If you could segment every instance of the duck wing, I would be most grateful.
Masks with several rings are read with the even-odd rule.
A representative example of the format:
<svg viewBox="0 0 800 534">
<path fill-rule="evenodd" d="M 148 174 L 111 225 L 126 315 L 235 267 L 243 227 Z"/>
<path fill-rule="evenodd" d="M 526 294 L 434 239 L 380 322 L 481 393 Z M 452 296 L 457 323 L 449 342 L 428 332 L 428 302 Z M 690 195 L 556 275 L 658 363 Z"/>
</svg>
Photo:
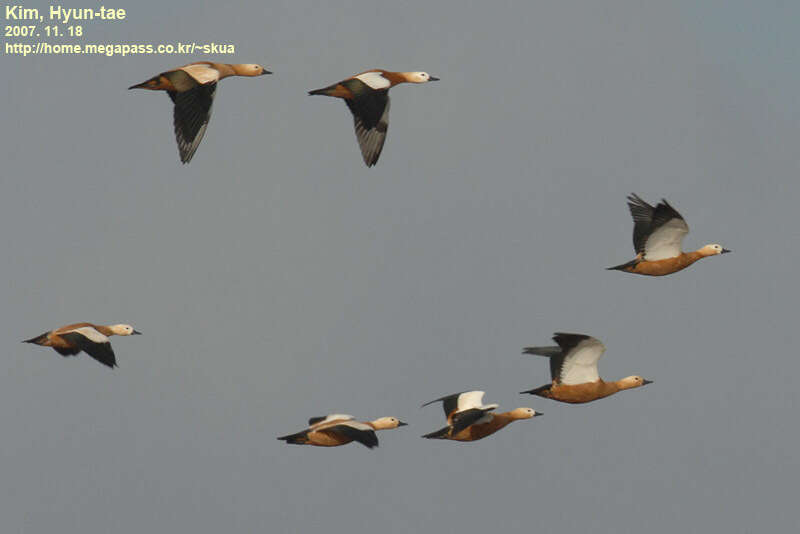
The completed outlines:
<svg viewBox="0 0 800 534">
<path fill-rule="evenodd" d="M 664 199 L 654 207 L 650 205 L 637 195 L 631 194 L 628 198 L 628 204 L 634 223 L 633 242 L 637 254 L 643 254 L 643 258 L 648 261 L 655 261 L 675 257 L 681 254 L 681 250 L 683 238 L 688 234 L 689 228 L 682 216 Z"/>
<path fill-rule="evenodd" d="M 562 355 L 551 357 L 551 372 L 553 376 L 553 381 L 566 385 L 572 385 L 595 382 L 600 379 L 597 367 L 598 360 L 605 351 L 605 346 L 596 338 L 582 334 L 556 333 L 552 339 L 562 348 Z"/>
<path fill-rule="evenodd" d="M 347 421 L 336 425 L 319 430 L 317 432 L 333 434 L 337 434 L 358 442 L 369 448 L 373 448 L 378 446 L 378 440 L 373 428 L 367 424 L 355 421 Z"/>
<path fill-rule="evenodd" d="M 112 368 L 116 366 L 115 356 L 108 337 L 91 327 L 82 327 L 71 331 L 57 334 L 74 347 L 85 352 L 94 359 L 107 366 Z M 73 354 L 72 352 L 59 351 L 62 355 Z"/>
<path fill-rule="evenodd" d="M 173 91 L 167 91 L 174 104 L 174 129 L 180 157 L 182 164 L 190 162 L 206 131 L 211 115 L 217 85 L 216 81 L 201 85 L 198 85 L 191 89 L 179 92 Z"/>
<path fill-rule="evenodd" d="M 389 118 L 390 101 L 387 90 L 370 90 L 344 100 L 353 115 L 355 131 L 364 162 L 369 167 L 375 166 L 383 148 L 387 134 Z"/>
</svg>

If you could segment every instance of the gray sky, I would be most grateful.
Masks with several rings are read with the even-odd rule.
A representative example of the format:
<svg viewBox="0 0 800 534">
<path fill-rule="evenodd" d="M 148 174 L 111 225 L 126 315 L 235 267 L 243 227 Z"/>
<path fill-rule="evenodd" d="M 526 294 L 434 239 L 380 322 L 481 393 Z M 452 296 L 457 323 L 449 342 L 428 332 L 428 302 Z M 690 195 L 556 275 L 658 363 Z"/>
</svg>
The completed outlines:
<svg viewBox="0 0 800 534">
<path fill-rule="evenodd" d="M 2 57 L 6 95 L 2 128 L 0 334 L 6 348 L 0 383 L 0 522 L 7 533 L 388 532 L 788 532 L 797 528 L 798 444 L 797 264 L 800 260 L 798 153 L 800 6 L 784 2 L 540 2 L 292 2 L 223 3 L 127 2 L 128 20 L 115 25 L 86 22 L 87 42 L 217 41 L 234 43 L 238 52 L 219 61 L 265 63 L 274 76 L 222 81 L 210 127 L 191 165 L 180 166 L 172 130 L 171 104 L 165 95 L 125 90 L 129 85 L 204 56 Z M 656 383 L 588 405 L 570 406 L 516 393 L 549 381 L 547 361 L 519 354 L 524 345 L 545 344 L 558 329 L 593 334 L 609 347 L 599 369 L 607 380 L 638 373 Z M 633 258 L 626 195 L 634 191 L 652 203 L 665 196 L 691 225 L 686 248 L 717 242 L 734 251 L 667 278 L 654 279 L 603 270 Z M 345 104 L 307 92 L 371 67 L 428 71 L 442 82 L 394 88 L 389 137 L 377 167 L 363 166 Z M 505 410 L 527 405 L 545 413 L 476 443 L 431 442 L 418 437 L 443 426 L 441 409 L 419 404 L 464 389 L 482 389 Z M 399 417 L 411 426 L 380 433 L 381 446 L 372 452 L 356 444 L 334 449 L 286 446 L 274 437 L 302 429 L 308 417 L 332 412 Z M 113 339 L 120 367 L 112 372 L 83 355 L 73 360 L 19 341 L 75 321 L 131 322 L 144 336 Z"/>
</svg>

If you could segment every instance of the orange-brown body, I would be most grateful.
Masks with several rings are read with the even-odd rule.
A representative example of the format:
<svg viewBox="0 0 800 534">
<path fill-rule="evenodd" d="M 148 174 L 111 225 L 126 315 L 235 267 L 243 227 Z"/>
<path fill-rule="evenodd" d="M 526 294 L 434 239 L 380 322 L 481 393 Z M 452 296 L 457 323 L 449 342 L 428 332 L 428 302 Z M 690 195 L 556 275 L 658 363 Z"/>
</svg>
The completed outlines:
<svg viewBox="0 0 800 534">
<path fill-rule="evenodd" d="M 617 382 L 606 382 L 601 379 L 595 382 L 573 385 L 566 385 L 555 382 L 530 391 L 534 395 L 559 401 L 568 403 L 577 404 L 585 403 L 601 399 L 614 394 L 624 389 L 630 389 Z"/>
<path fill-rule="evenodd" d="M 141 334 L 128 324 L 98 325 L 85 322 L 81 322 L 60 327 L 23 341 L 24 342 L 52 348 L 63 356 L 74 356 L 83 351 L 101 363 L 109 367 L 116 367 L 116 360 L 109 339 L 112 335 L 125 336 Z"/>
<path fill-rule="evenodd" d="M 381 76 L 391 83 L 384 91 L 401 83 L 405 83 L 410 81 L 407 77 L 408 73 L 387 71 L 380 69 L 369 69 L 330 86 L 317 90 L 311 92 L 311 94 L 321 94 L 328 96 L 345 99 L 351 99 L 357 96 L 344 84 L 349 81 L 353 80 L 358 76 L 372 72 L 381 73 Z"/>
<path fill-rule="evenodd" d="M 334 447 L 344 445 L 354 441 L 354 439 L 332 429 L 344 421 L 342 420 L 334 420 L 320 425 L 313 426 L 309 429 L 290 436 L 286 436 L 277 439 L 286 439 L 293 444 L 308 445 L 324 447 Z M 371 422 L 363 423 L 374 430 L 381 429 Z"/>
<path fill-rule="evenodd" d="M 674 273 L 684 269 L 705 256 L 698 251 L 683 253 L 673 258 L 669 258 L 655 261 L 640 261 L 620 269 L 626 272 L 637 274 L 652 276 L 662 276 Z"/>
<path fill-rule="evenodd" d="M 442 439 L 466 442 L 478 440 L 495 433 L 509 424 L 514 421 L 528 419 L 542 414 L 530 408 L 521 407 L 508 412 L 488 415 L 492 418 L 486 423 L 476 422 L 457 432 L 453 433 L 455 429 L 452 423 L 439 430 L 421 437 L 431 439 Z M 450 416 L 447 421 L 451 421 Z"/>
<path fill-rule="evenodd" d="M 198 85 L 204 83 L 197 80 L 193 75 L 191 67 L 197 65 L 205 65 L 219 72 L 218 79 L 219 80 L 232 76 L 251 76 L 252 72 L 243 71 L 240 65 L 236 64 L 230 64 L 202 61 L 185 65 L 175 69 L 161 73 L 139 84 L 133 86 L 130 88 L 139 88 L 151 90 L 160 90 L 180 92 L 188 90 Z M 177 75 L 179 73 L 187 73 L 189 77 Z"/>
<path fill-rule="evenodd" d="M 347 444 L 353 441 L 353 439 L 333 432 L 327 432 L 324 430 L 315 430 L 307 433 L 303 439 L 296 443 L 325 447 L 333 447 Z"/>
<path fill-rule="evenodd" d="M 78 328 L 87 327 L 93 328 L 107 337 L 115 334 L 108 326 L 98 325 L 86 322 L 82 322 L 63 326 L 48 332 L 46 334 L 35 339 L 34 343 L 42 346 L 66 349 L 76 349 L 77 347 L 60 336 L 59 334 L 71 331 Z"/>
<path fill-rule="evenodd" d="M 291 444 L 310 445 L 324 447 L 334 447 L 344 445 L 356 440 L 369 448 L 378 447 L 378 441 L 375 435 L 375 430 L 393 429 L 407 424 L 394 417 L 383 417 L 370 422 L 355 422 L 349 415 L 344 418 L 333 419 L 327 418 L 312 418 L 311 422 L 318 419 L 323 419 L 323 421 L 311 424 L 309 428 L 297 433 L 276 438 Z"/>
<path fill-rule="evenodd" d="M 475 441 L 495 433 L 517 419 L 512 416 L 510 412 L 493 414 L 492 420 L 486 423 L 480 424 L 474 424 L 447 439 L 459 441 Z"/>
</svg>

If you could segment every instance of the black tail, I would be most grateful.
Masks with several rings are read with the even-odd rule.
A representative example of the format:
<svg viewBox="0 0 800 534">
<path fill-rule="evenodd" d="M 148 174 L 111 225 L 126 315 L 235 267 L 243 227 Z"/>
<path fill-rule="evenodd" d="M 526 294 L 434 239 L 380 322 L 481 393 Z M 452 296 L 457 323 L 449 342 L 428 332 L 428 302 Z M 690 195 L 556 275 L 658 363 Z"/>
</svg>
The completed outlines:
<svg viewBox="0 0 800 534">
<path fill-rule="evenodd" d="M 285 441 L 290 444 L 305 444 L 308 442 L 307 437 L 308 431 L 304 431 L 285 436 L 279 437 L 276 439 Z"/>
<path fill-rule="evenodd" d="M 520 392 L 520 394 L 529 394 L 543 397 L 548 398 L 548 395 L 544 393 L 550 391 L 551 385 L 547 384 L 533 389 Z"/>
<path fill-rule="evenodd" d="M 622 264 L 612 267 L 606 268 L 606 270 L 615 270 L 624 271 L 629 268 L 633 269 L 638 264 L 640 260 L 636 259 L 635 259 L 623 264 Z"/>
<path fill-rule="evenodd" d="M 432 439 L 448 439 L 449 435 L 452 428 L 451 426 L 446 426 L 446 427 L 431 433 L 422 436 L 423 438 Z"/>
<path fill-rule="evenodd" d="M 45 333 L 30 339 L 22 341 L 25 343 L 31 343 L 35 344 L 40 345 L 47 341 L 48 336 L 48 332 L 45 332 Z"/>
</svg>

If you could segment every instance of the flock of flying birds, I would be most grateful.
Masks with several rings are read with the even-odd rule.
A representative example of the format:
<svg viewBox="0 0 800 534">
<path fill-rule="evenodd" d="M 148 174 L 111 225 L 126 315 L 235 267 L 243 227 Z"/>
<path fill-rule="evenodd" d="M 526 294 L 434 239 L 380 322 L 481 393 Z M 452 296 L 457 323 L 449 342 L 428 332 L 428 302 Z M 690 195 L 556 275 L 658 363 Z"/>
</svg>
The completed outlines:
<svg viewBox="0 0 800 534">
<path fill-rule="evenodd" d="M 197 62 L 161 73 L 139 84 L 132 85 L 129 89 L 165 90 L 174 104 L 173 122 L 181 163 L 190 162 L 207 129 L 218 81 L 229 76 L 255 77 L 272 73 L 259 64 L 224 64 L 208 62 Z M 377 69 L 372 69 L 320 89 L 310 91 L 308 95 L 323 95 L 343 99 L 353 115 L 356 135 L 364 161 L 368 167 L 374 166 L 379 158 L 386 138 L 390 105 L 388 90 L 397 84 L 406 83 L 420 84 L 440 80 L 424 72 L 393 72 Z"/>
<path fill-rule="evenodd" d="M 189 163 L 196 151 L 208 126 L 218 81 L 229 76 L 259 76 L 271 73 L 260 65 L 196 62 L 157 75 L 130 88 L 166 91 L 174 104 L 174 127 L 181 163 Z M 597 364 L 606 347 L 597 339 L 583 334 L 557 333 L 552 337 L 557 346 L 529 347 L 522 352 L 549 358 L 551 383 L 523 392 L 565 403 L 579 404 L 599 400 L 623 390 L 641 387 L 653 382 L 636 375 L 609 382 L 600 379 Z M 649 276 L 664 276 L 680 271 L 702 258 L 731 252 L 717 244 L 710 244 L 692 252 L 682 252 L 682 243 L 689 230 L 684 218 L 664 199 L 654 207 L 632 193 L 628 198 L 628 204 L 634 223 L 633 239 L 636 255 L 633 260 L 608 269 Z M 439 80 L 424 72 L 393 72 L 373 68 L 308 94 L 342 98 L 353 115 L 356 135 L 364 162 L 370 168 L 377 163 L 386 138 L 390 105 L 388 89 L 402 83 L 420 84 Z M 442 402 L 447 425 L 423 438 L 462 441 L 479 440 L 498 431 L 514 421 L 532 418 L 542 414 L 524 406 L 504 413 L 493 412 L 499 404 L 483 404 L 484 391 L 467 391 L 446 396 L 427 403 Z M 345 413 L 309 418 L 308 427 L 299 432 L 277 438 L 288 443 L 332 447 L 356 441 L 370 448 L 378 446 L 376 431 L 407 425 L 393 416 L 362 422 Z M 76 355 L 82 351 L 106 366 L 115 367 L 117 362 L 108 337 L 141 334 L 128 324 L 103 325 L 76 323 L 52 330 L 23 342 L 54 348 L 62 356 Z"/>
</svg>

